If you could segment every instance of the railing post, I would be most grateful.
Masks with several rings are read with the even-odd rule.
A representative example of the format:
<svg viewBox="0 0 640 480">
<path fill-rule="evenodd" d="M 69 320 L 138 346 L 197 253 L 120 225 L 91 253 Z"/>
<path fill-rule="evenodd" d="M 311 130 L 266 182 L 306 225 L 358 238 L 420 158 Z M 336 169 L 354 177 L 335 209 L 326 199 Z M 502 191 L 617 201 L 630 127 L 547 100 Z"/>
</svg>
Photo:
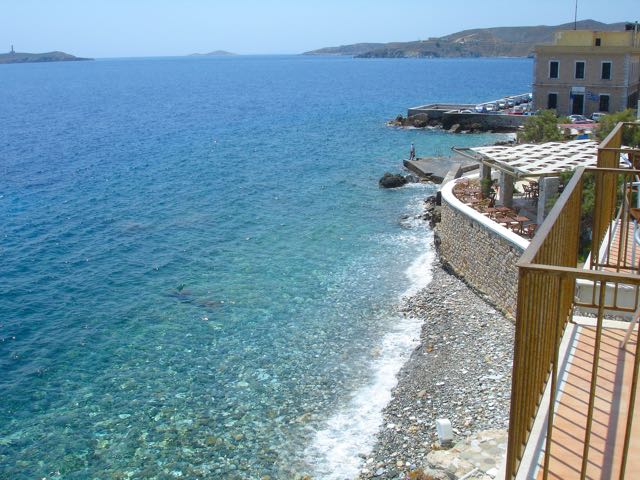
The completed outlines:
<svg viewBox="0 0 640 480">
<path fill-rule="evenodd" d="M 634 414 L 635 403 L 637 392 L 638 377 L 640 361 L 639 350 L 640 346 L 638 345 L 640 338 L 640 334 L 637 338 L 636 343 L 632 381 L 630 394 L 629 405 L 627 412 L 627 418 L 625 430 L 625 438 L 624 442 L 621 467 L 619 479 L 624 480 L 629 447 L 631 439 Z M 635 318 L 631 320 L 635 322 Z"/>
<path fill-rule="evenodd" d="M 583 454 L 581 470 L 581 480 L 586 479 L 586 471 L 588 464 L 588 457 L 590 445 L 590 441 L 593 419 L 593 415 L 596 393 L 597 380 L 600 352 L 600 347 L 602 334 L 606 286 L 607 282 L 603 280 L 600 284 L 597 324 L 592 368 L 588 410 L 583 450 Z"/>
<path fill-rule="evenodd" d="M 560 276 L 559 283 L 558 294 L 556 300 L 555 318 L 553 324 L 554 353 L 553 358 L 553 366 L 551 374 L 551 384 L 549 406 L 547 422 L 547 432 L 543 472 L 543 480 L 548 480 L 549 466 L 551 451 L 555 405 L 557 394 L 557 383 L 559 354 L 560 342 L 563 329 L 559 327 L 563 319 L 562 308 L 565 302 L 564 295 L 566 289 L 562 287 L 566 280 L 564 276 Z"/>
</svg>

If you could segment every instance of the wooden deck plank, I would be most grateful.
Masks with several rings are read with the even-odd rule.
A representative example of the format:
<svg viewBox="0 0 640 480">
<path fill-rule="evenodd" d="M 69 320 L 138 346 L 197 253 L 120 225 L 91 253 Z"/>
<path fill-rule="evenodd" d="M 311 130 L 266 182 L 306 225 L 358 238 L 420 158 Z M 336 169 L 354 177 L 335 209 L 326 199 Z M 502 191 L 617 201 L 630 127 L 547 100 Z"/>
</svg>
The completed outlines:
<svg viewBox="0 0 640 480">
<path fill-rule="evenodd" d="M 633 366 L 633 360 L 637 336 L 635 332 L 626 351 L 620 347 L 626 331 L 619 329 L 603 329 L 591 438 L 588 458 L 587 479 L 603 479 L 618 478 L 621 464 Z M 549 479 L 567 480 L 580 478 L 580 472 L 588 408 L 588 404 L 596 328 L 581 325 L 577 342 L 572 352 L 565 381 L 561 383 L 559 397 L 556 402 L 550 462 Z M 640 395 L 636 400 L 632 440 L 628 454 L 626 479 L 640 478 L 640 426 L 637 420 L 640 415 Z M 538 480 L 543 478 L 541 467 L 545 457 L 541 455 L 539 461 Z"/>
</svg>

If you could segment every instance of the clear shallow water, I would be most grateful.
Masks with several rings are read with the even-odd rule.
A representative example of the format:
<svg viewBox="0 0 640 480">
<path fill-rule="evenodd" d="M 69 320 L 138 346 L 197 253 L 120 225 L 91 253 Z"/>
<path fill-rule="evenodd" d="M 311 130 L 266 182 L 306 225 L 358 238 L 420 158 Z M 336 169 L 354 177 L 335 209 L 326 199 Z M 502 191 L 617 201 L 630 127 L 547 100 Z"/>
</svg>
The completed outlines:
<svg viewBox="0 0 640 480">
<path fill-rule="evenodd" d="M 369 448 L 395 373 L 410 351 L 419 327 L 417 321 L 397 319 L 394 310 L 399 298 L 429 281 L 430 234 L 424 225 L 400 220 L 403 214 L 416 213 L 431 187 L 417 186 L 391 191 L 378 190 L 377 180 L 386 170 L 398 170 L 412 141 L 419 155 L 446 153 L 451 146 L 491 143 L 496 137 L 388 129 L 383 123 L 411 106 L 429 101 L 479 101 L 529 90 L 531 62 L 523 59 L 425 60 L 420 61 L 290 57 L 241 57 L 214 59 L 132 59 L 0 67 L 0 297 L 0 478 L 69 478 L 289 478 L 305 471 L 321 478 L 347 476 L 357 469 L 357 453 Z"/>
</svg>

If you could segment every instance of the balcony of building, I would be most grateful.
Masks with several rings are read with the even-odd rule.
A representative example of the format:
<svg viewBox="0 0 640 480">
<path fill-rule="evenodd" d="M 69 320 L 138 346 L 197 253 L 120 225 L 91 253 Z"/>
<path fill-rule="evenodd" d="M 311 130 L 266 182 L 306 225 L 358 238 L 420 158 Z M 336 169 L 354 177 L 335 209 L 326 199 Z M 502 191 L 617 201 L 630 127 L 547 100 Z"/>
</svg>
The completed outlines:
<svg viewBox="0 0 640 480">
<path fill-rule="evenodd" d="M 637 392 L 639 366 L 637 320 L 640 303 L 640 213 L 640 172 L 636 158 L 640 158 L 640 151 L 622 147 L 623 139 L 640 124 L 620 124 L 599 146 L 597 168 L 578 168 L 519 262 L 518 302 L 506 479 L 627 479 L 640 478 L 640 410 Z"/>
</svg>

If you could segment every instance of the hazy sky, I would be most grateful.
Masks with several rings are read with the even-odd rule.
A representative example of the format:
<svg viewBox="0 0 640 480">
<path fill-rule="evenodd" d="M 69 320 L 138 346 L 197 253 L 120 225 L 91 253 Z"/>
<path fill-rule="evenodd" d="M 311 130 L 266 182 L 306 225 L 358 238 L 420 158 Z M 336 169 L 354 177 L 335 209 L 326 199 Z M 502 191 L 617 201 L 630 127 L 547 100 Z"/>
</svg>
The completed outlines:
<svg viewBox="0 0 640 480">
<path fill-rule="evenodd" d="M 447 1 L 413 0 L 127 0 L 1 0 L 0 5 L 0 51 L 8 51 L 12 43 L 19 52 L 40 52 L 60 50 L 80 56 L 101 57 L 176 55 L 222 49 L 242 54 L 297 53 L 322 47 L 362 42 L 408 41 L 443 35 L 470 28 L 502 26 L 555 25 L 573 21 L 575 0 L 463 0 Z M 578 0 L 578 19 L 592 19 L 604 22 L 633 21 L 640 19 L 639 0 Z"/>
</svg>

